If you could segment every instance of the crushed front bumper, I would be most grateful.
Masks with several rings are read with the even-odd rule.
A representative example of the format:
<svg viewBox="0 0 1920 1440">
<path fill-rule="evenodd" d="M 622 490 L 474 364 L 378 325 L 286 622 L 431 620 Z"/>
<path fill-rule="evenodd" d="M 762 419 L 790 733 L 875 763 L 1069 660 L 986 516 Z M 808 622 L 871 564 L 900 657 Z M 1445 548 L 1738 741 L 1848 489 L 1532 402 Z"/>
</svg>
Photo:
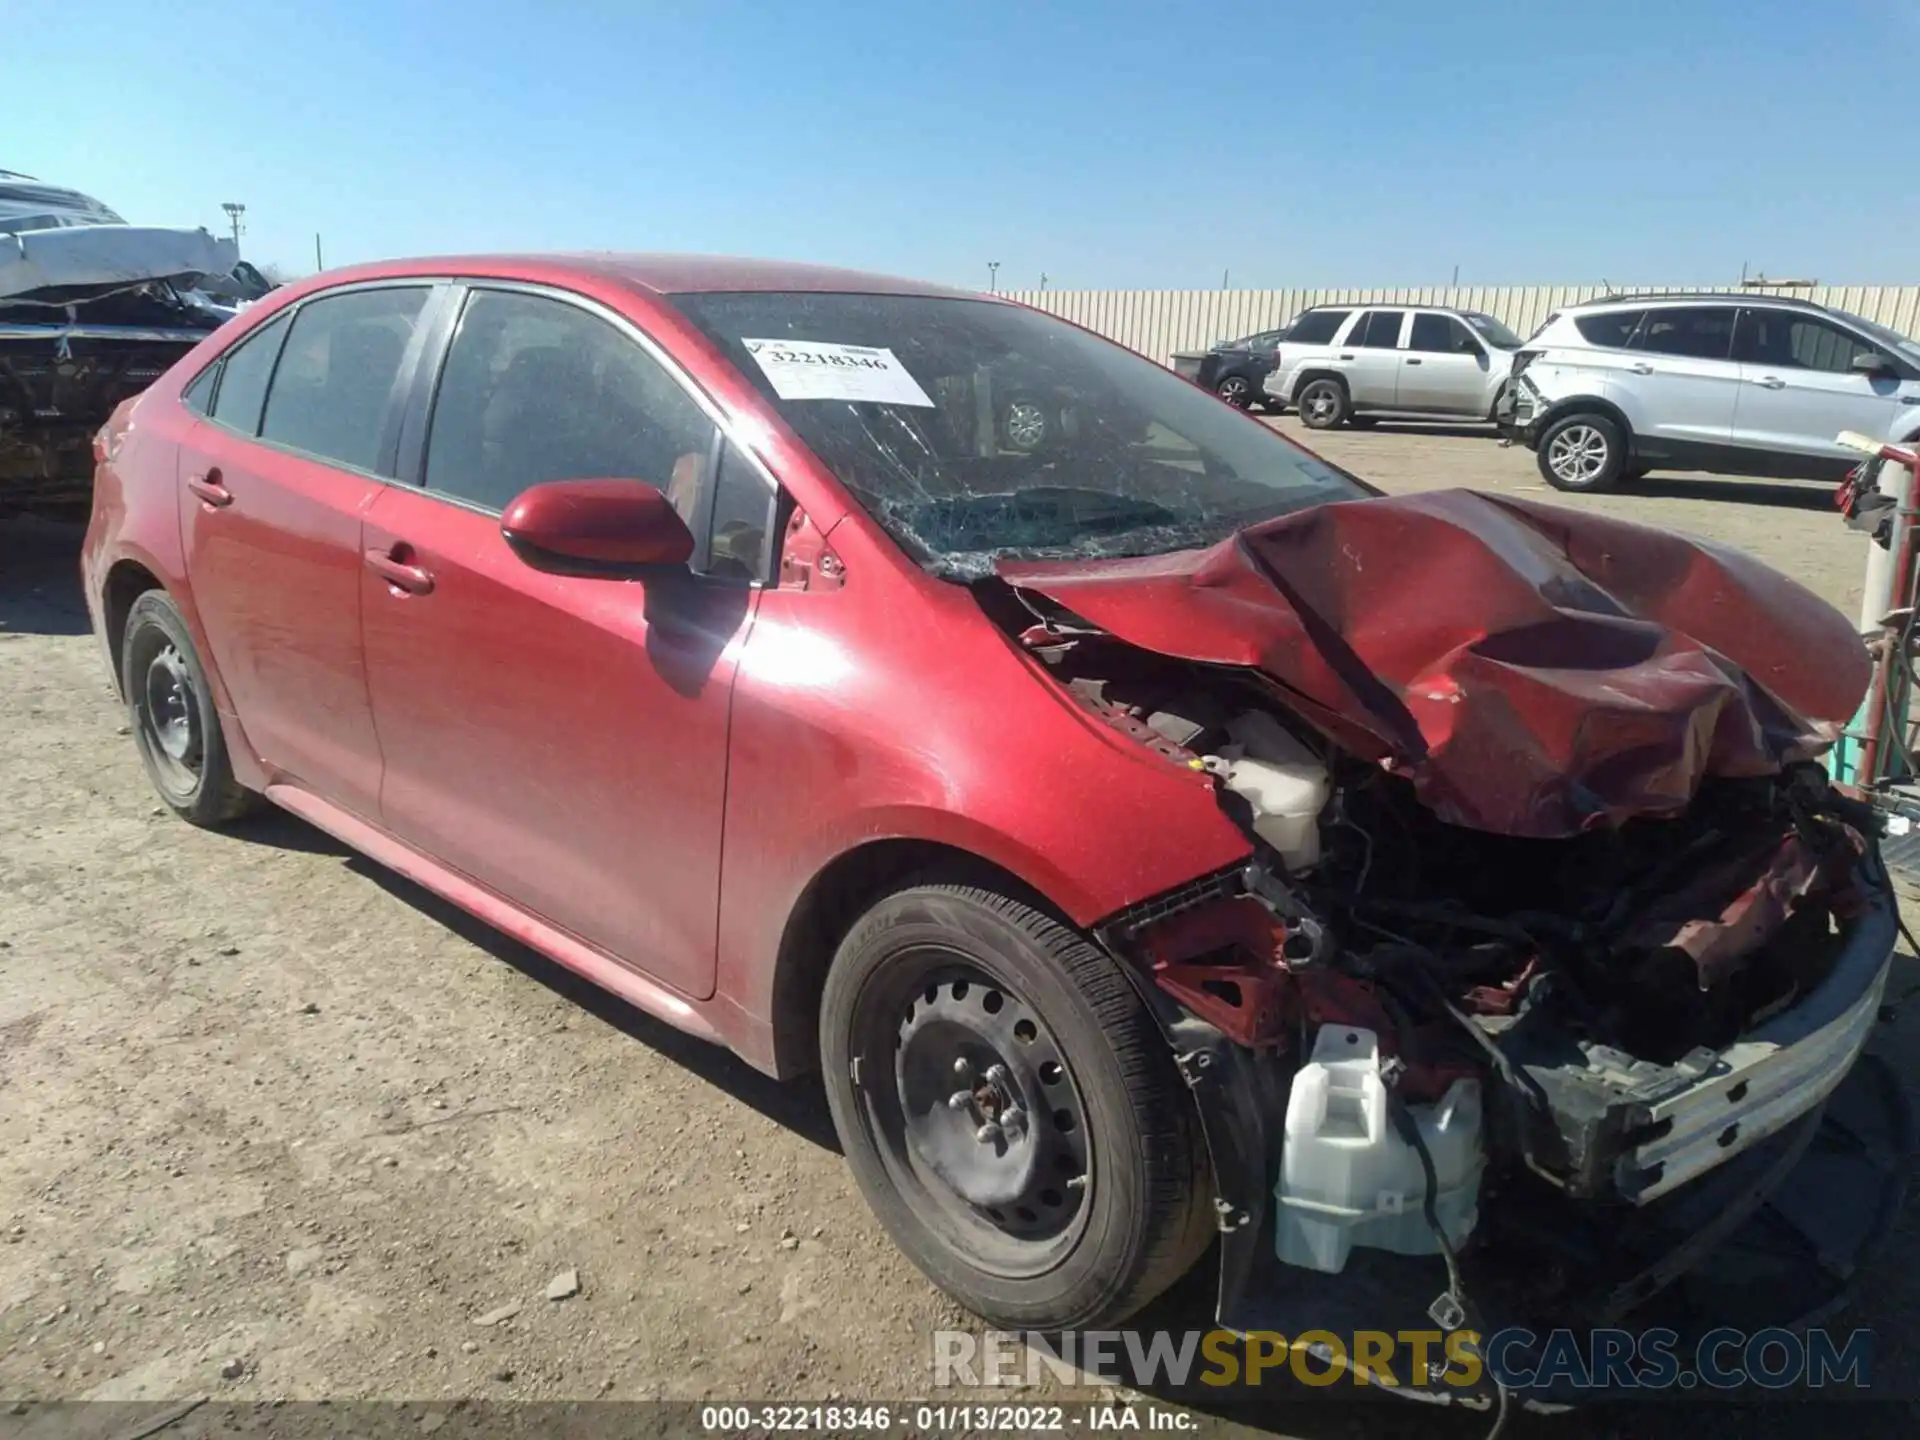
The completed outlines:
<svg viewBox="0 0 1920 1440">
<path fill-rule="evenodd" d="M 1810 1325 L 1845 1301 L 1903 1206 L 1915 1136 L 1906 1094 L 1888 1065 L 1864 1051 L 1877 1020 L 1898 926 L 1893 898 L 1883 879 L 1865 912 L 1851 920 L 1828 977 L 1807 996 L 1723 1052 L 1689 1056 L 1682 1066 L 1639 1067 L 1622 1056 L 1620 1072 L 1600 1079 L 1607 1059 L 1588 1056 L 1577 1081 L 1597 1100 L 1593 1179 L 1612 1182 L 1606 1199 L 1582 1197 L 1518 1167 L 1483 1190 L 1480 1223 L 1460 1261 L 1482 1334 L 1521 1325 L 1543 1336 L 1556 1327 L 1666 1326 L 1687 1338 L 1729 1323 L 1746 1330 Z M 1342 1273 L 1322 1276 L 1282 1265 L 1274 1255 L 1270 1189 L 1279 1165 L 1290 1064 L 1221 1040 L 1189 1016 L 1168 1026 L 1178 1061 L 1198 1101 L 1215 1169 L 1221 1236 L 1217 1323 L 1240 1333 L 1431 1331 L 1430 1306 L 1449 1289 L 1443 1260 L 1357 1250 Z M 1539 1402 L 1597 1398 L 1591 1388 L 1579 1396 L 1534 1393 Z M 1417 1399 L 1468 1399 L 1423 1388 Z"/>
<path fill-rule="evenodd" d="M 1506 384 L 1495 403 L 1494 418 L 1496 427 L 1503 437 L 1532 447 L 1537 437 L 1538 422 L 1546 407 L 1543 398 L 1524 377 L 1516 377 Z"/>
</svg>

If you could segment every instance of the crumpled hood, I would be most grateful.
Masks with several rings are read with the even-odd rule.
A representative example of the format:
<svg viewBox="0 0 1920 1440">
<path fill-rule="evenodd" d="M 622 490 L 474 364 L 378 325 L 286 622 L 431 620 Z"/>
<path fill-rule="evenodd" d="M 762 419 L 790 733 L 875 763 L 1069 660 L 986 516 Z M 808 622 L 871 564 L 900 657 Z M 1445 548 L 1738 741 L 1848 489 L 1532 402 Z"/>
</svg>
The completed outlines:
<svg viewBox="0 0 1920 1440">
<path fill-rule="evenodd" d="M 1282 686 L 1298 713 L 1351 752 L 1408 776 L 1423 802 L 1449 822 L 1516 836 L 1557 837 L 1687 806 L 1705 776 L 1761 776 L 1824 751 L 1857 708 L 1870 678 L 1865 646 L 1844 617 L 1799 585 L 1738 551 L 1589 513 L 1458 489 L 1326 505 L 1253 526 L 1207 550 L 1111 561 L 1003 563 L 997 572 L 1009 585 L 1040 593 L 1131 645 L 1199 662 L 1254 668 Z"/>
</svg>

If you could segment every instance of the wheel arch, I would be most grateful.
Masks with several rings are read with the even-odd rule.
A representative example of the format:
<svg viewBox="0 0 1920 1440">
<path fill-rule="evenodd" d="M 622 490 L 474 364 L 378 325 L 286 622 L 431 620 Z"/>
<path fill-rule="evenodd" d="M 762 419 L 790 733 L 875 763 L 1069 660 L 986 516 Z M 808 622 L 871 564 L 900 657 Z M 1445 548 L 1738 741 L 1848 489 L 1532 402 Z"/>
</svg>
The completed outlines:
<svg viewBox="0 0 1920 1440">
<path fill-rule="evenodd" d="M 1625 441 L 1629 458 L 1637 454 L 1637 440 L 1632 424 L 1620 406 L 1613 401 L 1594 395 L 1584 394 L 1555 402 L 1534 424 L 1534 434 L 1543 436 L 1549 427 L 1576 414 L 1589 413 L 1604 417 L 1619 428 Z"/>
<path fill-rule="evenodd" d="M 915 876 L 935 872 L 996 890 L 1049 913 L 1064 925 L 1075 925 L 1060 907 L 1013 871 L 973 851 L 943 842 L 907 837 L 873 839 L 839 853 L 814 874 L 789 912 L 778 944 L 771 986 L 771 1015 L 774 1073 L 783 1078 L 815 1072 L 819 1067 L 818 1022 L 821 997 L 835 953 L 850 928 L 871 906 Z"/>
<path fill-rule="evenodd" d="M 1338 370 L 1327 366 L 1319 366 L 1303 370 L 1295 379 L 1289 396 L 1290 402 L 1297 405 L 1301 394 L 1308 384 L 1321 379 L 1329 379 L 1338 383 L 1351 397 L 1351 390 L 1345 375 Z"/>
<path fill-rule="evenodd" d="M 167 587 L 157 574 L 138 558 L 122 557 L 109 568 L 101 586 L 103 642 L 107 648 L 116 692 L 125 700 L 121 666 L 122 650 L 130 610 L 140 595 L 153 590 L 165 591 Z"/>
</svg>

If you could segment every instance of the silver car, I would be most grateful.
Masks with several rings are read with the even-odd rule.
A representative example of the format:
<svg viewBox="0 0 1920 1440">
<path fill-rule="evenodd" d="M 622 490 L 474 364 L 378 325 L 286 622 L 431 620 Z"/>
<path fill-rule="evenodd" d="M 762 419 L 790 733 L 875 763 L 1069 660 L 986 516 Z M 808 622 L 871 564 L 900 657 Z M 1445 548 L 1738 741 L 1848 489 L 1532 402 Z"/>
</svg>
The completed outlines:
<svg viewBox="0 0 1920 1440">
<path fill-rule="evenodd" d="M 1685 295 L 1620 297 L 1566 308 L 1551 315 L 1518 355 L 1500 420 L 1503 430 L 1536 450 L 1540 472 L 1552 486 L 1569 491 L 1598 491 L 1662 468 L 1785 478 L 1838 479 L 1859 459 L 1835 442 L 1843 429 L 1876 436 L 1893 432 L 1907 408 L 1920 406 L 1920 344 L 1858 316 L 1778 295 Z"/>
<path fill-rule="evenodd" d="M 1294 406 L 1308 427 L 1324 430 L 1348 423 L 1364 426 L 1383 414 L 1490 421 L 1521 339 L 1494 317 L 1478 312 L 1437 307 L 1376 305 L 1360 307 L 1317 306 L 1299 314 L 1280 341 L 1276 366 L 1263 383 L 1271 404 Z"/>
</svg>

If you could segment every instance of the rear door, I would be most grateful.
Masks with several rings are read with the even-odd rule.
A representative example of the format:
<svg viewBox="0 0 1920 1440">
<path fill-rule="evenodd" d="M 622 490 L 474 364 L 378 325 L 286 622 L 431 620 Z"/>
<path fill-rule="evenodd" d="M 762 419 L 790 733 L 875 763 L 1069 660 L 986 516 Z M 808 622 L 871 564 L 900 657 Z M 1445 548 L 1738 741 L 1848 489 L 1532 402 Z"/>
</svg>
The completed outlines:
<svg viewBox="0 0 1920 1440">
<path fill-rule="evenodd" d="M 1433 311 L 1415 311 L 1397 385 L 1395 408 L 1414 411 L 1485 418 L 1490 401 L 1490 363 L 1486 348 L 1468 326 L 1451 315 Z"/>
<path fill-rule="evenodd" d="M 1399 350 L 1407 312 L 1401 309 L 1375 309 L 1360 312 L 1336 351 L 1336 366 L 1346 377 L 1350 396 L 1357 408 L 1395 408 L 1401 356 Z"/>
<path fill-rule="evenodd" d="M 180 453 L 182 531 L 188 571 L 201 624 L 249 745 L 272 770 L 359 814 L 376 815 L 381 760 L 369 708 L 359 629 L 362 515 L 382 488 L 398 420 L 399 382 L 432 287 L 415 282 L 321 293 L 249 334 L 224 359 L 207 418 L 194 425 Z"/>
<path fill-rule="evenodd" d="M 728 717 L 738 643 L 745 635 L 771 552 L 773 490 L 760 471 L 724 443 L 708 410 L 654 349 L 613 316 L 557 292 L 478 284 L 468 294 L 421 425 L 408 428 L 425 455 L 407 468 L 420 484 L 388 487 L 368 514 L 361 587 L 368 682 L 385 762 L 380 816 L 396 836 L 576 937 L 698 999 L 713 993 Z M 559 479 L 637 479 L 664 489 L 698 539 L 714 530 L 689 567 L 634 580 L 559 575 L 532 569 L 503 540 L 499 514 L 526 487 Z"/>
<path fill-rule="evenodd" d="M 1741 380 L 1733 425 L 1733 444 L 1759 453 L 1754 463 L 1764 473 L 1845 469 L 1859 458 L 1836 444 L 1837 433 L 1849 429 L 1878 439 L 1887 435 L 1896 417 L 1913 404 L 1920 387 L 1912 367 L 1868 339 L 1814 314 L 1762 307 L 1746 307 L 1741 312 L 1734 347 Z M 1858 373 L 1851 367 L 1862 355 L 1885 363 L 1880 374 Z"/>
<path fill-rule="evenodd" d="M 1702 458 L 1729 443 L 1740 382 L 1739 366 L 1731 359 L 1736 306 L 1716 305 L 1649 307 L 1631 343 L 1627 363 L 1617 379 L 1635 402 L 1628 408 L 1644 454 L 1684 462 L 1693 454 Z"/>
</svg>

